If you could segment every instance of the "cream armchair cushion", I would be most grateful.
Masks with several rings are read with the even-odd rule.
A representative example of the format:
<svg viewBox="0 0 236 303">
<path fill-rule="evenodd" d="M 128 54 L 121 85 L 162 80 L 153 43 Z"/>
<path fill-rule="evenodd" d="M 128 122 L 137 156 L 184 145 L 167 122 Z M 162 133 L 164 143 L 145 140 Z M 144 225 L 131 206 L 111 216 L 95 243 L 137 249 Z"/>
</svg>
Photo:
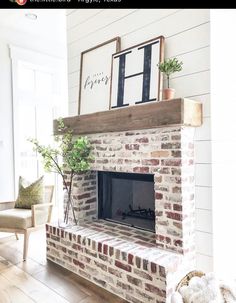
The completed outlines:
<svg viewBox="0 0 236 303">
<path fill-rule="evenodd" d="M 6 228 L 25 229 L 31 227 L 32 227 L 32 213 L 30 209 L 10 209 L 8 210 L 0 211 L 0 228 Z"/>
</svg>

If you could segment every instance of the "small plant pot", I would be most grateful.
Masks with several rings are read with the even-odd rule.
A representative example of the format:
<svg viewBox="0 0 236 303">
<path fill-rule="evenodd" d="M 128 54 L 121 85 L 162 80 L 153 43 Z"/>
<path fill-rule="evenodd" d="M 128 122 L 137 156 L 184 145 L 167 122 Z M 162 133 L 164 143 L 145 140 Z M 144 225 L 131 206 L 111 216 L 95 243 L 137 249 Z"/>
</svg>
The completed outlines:
<svg viewBox="0 0 236 303">
<path fill-rule="evenodd" d="M 174 98 L 175 94 L 175 89 L 169 88 L 165 88 L 167 89 L 163 89 L 162 95 L 162 99 L 165 100 L 169 100 Z"/>
</svg>

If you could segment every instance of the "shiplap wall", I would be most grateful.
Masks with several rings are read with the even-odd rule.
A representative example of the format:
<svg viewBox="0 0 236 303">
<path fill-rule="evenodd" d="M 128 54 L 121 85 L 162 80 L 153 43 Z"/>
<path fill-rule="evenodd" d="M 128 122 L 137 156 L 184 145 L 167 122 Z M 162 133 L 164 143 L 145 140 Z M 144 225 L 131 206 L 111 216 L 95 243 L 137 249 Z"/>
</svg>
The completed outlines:
<svg viewBox="0 0 236 303">
<path fill-rule="evenodd" d="M 210 14 L 209 9 L 115 9 L 87 9 L 67 10 L 67 33 L 68 55 L 69 103 L 69 115 L 77 115 L 78 109 L 78 105 L 80 54 L 81 52 L 116 36 L 121 36 L 121 50 L 160 35 L 165 36 L 165 57 L 176 57 L 184 62 L 183 70 L 179 73 L 175 74 L 171 81 L 171 86 L 176 89 L 177 97 L 186 97 L 202 101 L 204 105 L 204 122 L 201 128 L 196 129 L 196 238 L 198 258 L 197 257 L 198 268 L 207 271 L 212 270 L 212 212 L 211 189 L 211 143 L 210 120 L 210 60 L 209 56 L 210 50 Z"/>
</svg>

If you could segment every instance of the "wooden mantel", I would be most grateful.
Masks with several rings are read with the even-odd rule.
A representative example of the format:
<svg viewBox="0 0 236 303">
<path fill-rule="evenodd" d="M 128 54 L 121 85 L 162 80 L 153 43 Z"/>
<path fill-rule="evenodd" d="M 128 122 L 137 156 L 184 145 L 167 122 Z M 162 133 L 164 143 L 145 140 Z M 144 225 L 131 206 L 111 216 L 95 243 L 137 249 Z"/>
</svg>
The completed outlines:
<svg viewBox="0 0 236 303">
<path fill-rule="evenodd" d="M 179 98 L 166 101 L 148 103 L 100 112 L 89 114 L 65 118 L 64 121 L 65 125 L 69 127 L 73 130 L 73 134 L 78 135 L 109 132 L 124 131 L 147 129 L 177 125 L 199 127 L 202 123 L 202 103 L 183 98 Z M 54 134 L 58 134 L 57 121 L 54 119 Z"/>
</svg>

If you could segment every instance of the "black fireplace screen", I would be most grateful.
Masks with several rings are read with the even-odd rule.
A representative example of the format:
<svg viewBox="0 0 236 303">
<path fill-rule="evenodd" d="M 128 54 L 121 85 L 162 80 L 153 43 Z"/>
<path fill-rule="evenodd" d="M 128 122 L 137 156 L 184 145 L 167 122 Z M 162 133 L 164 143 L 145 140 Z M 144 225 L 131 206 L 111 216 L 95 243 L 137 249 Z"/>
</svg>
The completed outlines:
<svg viewBox="0 0 236 303">
<path fill-rule="evenodd" d="M 154 195 L 154 176 L 150 174 L 121 173 L 105 172 L 98 172 L 98 217 L 104 219 L 111 220 L 120 223 L 143 229 L 154 231 L 155 229 L 155 213 L 154 204 L 155 200 Z"/>
</svg>

